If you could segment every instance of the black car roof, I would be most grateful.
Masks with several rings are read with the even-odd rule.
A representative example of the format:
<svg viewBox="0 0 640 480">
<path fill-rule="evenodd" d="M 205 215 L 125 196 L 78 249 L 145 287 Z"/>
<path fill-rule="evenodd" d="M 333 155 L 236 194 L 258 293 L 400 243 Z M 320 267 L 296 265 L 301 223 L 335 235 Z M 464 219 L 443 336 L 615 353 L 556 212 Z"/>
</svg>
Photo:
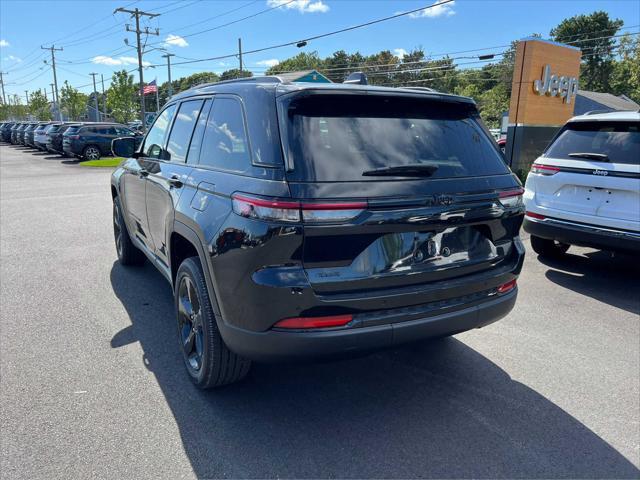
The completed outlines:
<svg viewBox="0 0 640 480">
<path fill-rule="evenodd" d="M 337 83 L 288 82 L 277 76 L 261 76 L 232 80 L 200 85 L 174 95 L 169 102 L 193 96 L 219 93 L 240 94 L 250 88 L 272 91 L 275 96 L 304 91 L 332 91 L 338 93 L 346 92 L 368 94 L 383 94 L 413 96 L 438 100 L 469 103 L 476 104 L 472 98 L 438 92 L 429 89 L 409 87 L 399 88 L 357 84 Z"/>
</svg>

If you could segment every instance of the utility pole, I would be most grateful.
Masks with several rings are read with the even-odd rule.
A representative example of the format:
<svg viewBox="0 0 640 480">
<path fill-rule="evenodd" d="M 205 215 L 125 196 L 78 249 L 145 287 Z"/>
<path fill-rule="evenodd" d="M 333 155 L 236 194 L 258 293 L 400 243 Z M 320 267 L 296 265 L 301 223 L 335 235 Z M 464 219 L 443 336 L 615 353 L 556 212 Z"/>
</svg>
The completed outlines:
<svg viewBox="0 0 640 480">
<path fill-rule="evenodd" d="M 131 17 L 135 17 L 135 29 L 131 29 L 129 24 L 126 25 L 126 32 L 136 32 L 139 79 L 140 111 L 143 130 L 146 130 L 145 119 L 145 106 L 143 73 L 142 54 L 143 47 L 141 44 L 141 34 L 143 33 L 147 35 L 159 35 L 159 31 L 157 28 L 154 33 L 147 27 L 143 30 L 140 29 L 140 16 L 146 16 L 152 19 L 160 14 L 145 12 L 136 8 L 133 10 L 129 10 L 121 7 L 116 9 L 113 13 L 118 12 L 129 13 Z"/>
<path fill-rule="evenodd" d="M 29 104 L 29 99 L 28 90 L 23 91 L 25 92 L 26 101 L 27 107 Z"/>
<path fill-rule="evenodd" d="M 106 115 L 107 111 L 106 106 L 106 99 L 104 85 L 104 77 L 102 73 L 101 76 L 102 89 L 103 101 L 103 120 Z"/>
<path fill-rule="evenodd" d="M 3 104 L 6 104 L 6 100 L 4 86 L 3 75 L 5 75 L 8 73 L 6 72 L 1 72 L 0 70 L 0 84 L 2 91 L 2 98 Z"/>
<path fill-rule="evenodd" d="M 242 74 L 243 68 L 242 48 L 242 45 L 241 38 L 238 38 L 238 42 L 239 58 L 239 68 L 240 74 Z"/>
<path fill-rule="evenodd" d="M 95 77 L 98 73 L 91 73 L 88 75 L 91 75 L 93 80 L 94 94 L 94 102 L 96 114 L 96 121 L 100 121 L 101 120 L 100 115 L 98 103 L 97 93 L 96 86 Z"/>
<path fill-rule="evenodd" d="M 54 84 L 52 83 L 49 85 L 51 86 L 52 100 L 54 106 L 54 110 L 56 108 L 56 104 L 55 93 Z M 46 92 L 46 87 L 45 90 Z"/>
<path fill-rule="evenodd" d="M 51 47 L 47 47 L 41 46 L 41 49 L 47 50 L 51 50 L 51 57 L 53 73 L 54 83 L 55 88 L 54 93 L 54 103 L 58 113 L 59 120 L 62 121 L 62 115 L 61 110 L 59 105 L 58 88 L 56 72 L 55 57 L 55 51 L 62 51 L 63 47 L 57 48 L 53 45 Z"/>
<path fill-rule="evenodd" d="M 172 82 L 171 77 L 171 70 L 170 57 L 175 56 L 174 54 L 168 53 L 164 55 L 162 55 L 162 57 L 167 59 L 168 79 L 168 98 L 170 98 L 173 94 Z"/>
</svg>

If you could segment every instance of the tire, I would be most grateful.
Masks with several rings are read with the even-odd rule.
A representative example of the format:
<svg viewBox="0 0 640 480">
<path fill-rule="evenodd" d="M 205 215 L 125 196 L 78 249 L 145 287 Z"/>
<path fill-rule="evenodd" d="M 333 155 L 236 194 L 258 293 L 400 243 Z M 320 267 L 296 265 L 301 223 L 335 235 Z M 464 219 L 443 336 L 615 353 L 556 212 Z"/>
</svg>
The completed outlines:
<svg viewBox="0 0 640 480">
<path fill-rule="evenodd" d="M 119 197 L 115 197 L 113 204 L 113 216 L 114 238 L 119 262 L 124 266 L 135 265 L 142 265 L 146 259 L 144 253 L 137 248 L 132 242 L 123 217 Z"/>
<path fill-rule="evenodd" d="M 176 309 L 178 341 L 185 365 L 191 379 L 196 386 L 202 389 L 209 389 L 237 382 L 243 379 L 249 371 L 251 362 L 230 351 L 224 342 L 219 332 L 211 300 L 209 296 L 201 264 L 198 257 L 192 257 L 184 260 L 180 266 L 176 276 L 174 298 Z"/>
<path fill-rule="evenodd" d="M 570 245 L 547 239 L 531 235 L 530 239 L 533 250 L 540 256 L 552 258 L 561 258 L 566 253 L 570 246 Z"/>
<path fill-rule="evenodd" d="M 93 145 L 88 145 L 83 149 L 82 158 L 86 160 L 96 160 L 100 159 L 102 155 L 99 148 L 97 146 Z"/>
</svg>

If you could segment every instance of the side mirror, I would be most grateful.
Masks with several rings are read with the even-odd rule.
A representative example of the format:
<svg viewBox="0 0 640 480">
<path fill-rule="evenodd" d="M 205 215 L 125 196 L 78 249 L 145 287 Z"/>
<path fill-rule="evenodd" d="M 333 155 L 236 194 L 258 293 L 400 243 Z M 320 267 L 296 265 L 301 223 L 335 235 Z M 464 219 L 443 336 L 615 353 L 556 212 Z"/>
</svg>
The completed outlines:
<svg viewBox="0 0 640 480">
<path fill-rule="evenodd" d="M 112 152 L 114 156 L 128 158 L 135 158 L 138 156 L 135 154 L 136 148 L 136 143 L 134 137 L 124 137 L 120 138 L 112 139 Z"/>
</svg>

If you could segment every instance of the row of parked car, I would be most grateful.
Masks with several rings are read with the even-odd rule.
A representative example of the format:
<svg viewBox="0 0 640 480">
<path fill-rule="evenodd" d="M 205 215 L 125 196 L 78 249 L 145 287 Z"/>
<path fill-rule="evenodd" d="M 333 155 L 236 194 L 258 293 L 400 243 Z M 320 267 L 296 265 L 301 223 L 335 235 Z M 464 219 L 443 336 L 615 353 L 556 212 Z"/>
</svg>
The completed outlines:
<svg viewBox="0 0 640 480">
<path fill-rule="evenodd" d="M 128 126 L 117 123 L 30 121 L 0 123 L 0 137 L 3 142 L 30 147 L 64 156 L 75 157 L 86 160 L 94 160 L 111 155 L 111 142 L 114 138 L 127 137 L 134 137 L 137 142 L 141 134 Z"/>
</svg>

